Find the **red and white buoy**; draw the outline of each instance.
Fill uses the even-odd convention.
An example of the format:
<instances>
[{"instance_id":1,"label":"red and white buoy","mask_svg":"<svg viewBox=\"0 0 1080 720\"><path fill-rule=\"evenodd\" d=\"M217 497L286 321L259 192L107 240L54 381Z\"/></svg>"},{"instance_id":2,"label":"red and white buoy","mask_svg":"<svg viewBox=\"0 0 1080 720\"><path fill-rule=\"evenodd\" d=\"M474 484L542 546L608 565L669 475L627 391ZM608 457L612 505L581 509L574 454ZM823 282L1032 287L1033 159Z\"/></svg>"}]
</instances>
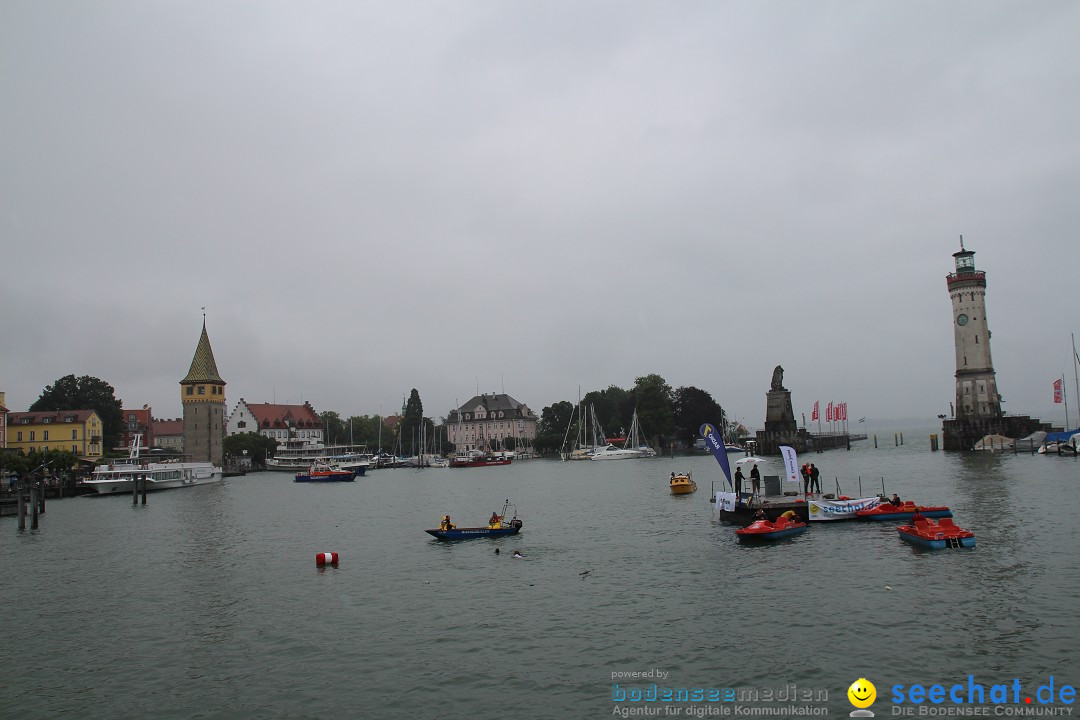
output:
<instances>
[{"instance_id":1,"label":"red and white buoy","mask_svg":"<svg viewBox=\"0 0 1080 720\"><path fill-rule=\"evenodd\" d=\"M333 565L337 565L339 561L339 554L336 552L324 552L320 553L316 553L316 566Z\"/></svg>"}]
</instances>

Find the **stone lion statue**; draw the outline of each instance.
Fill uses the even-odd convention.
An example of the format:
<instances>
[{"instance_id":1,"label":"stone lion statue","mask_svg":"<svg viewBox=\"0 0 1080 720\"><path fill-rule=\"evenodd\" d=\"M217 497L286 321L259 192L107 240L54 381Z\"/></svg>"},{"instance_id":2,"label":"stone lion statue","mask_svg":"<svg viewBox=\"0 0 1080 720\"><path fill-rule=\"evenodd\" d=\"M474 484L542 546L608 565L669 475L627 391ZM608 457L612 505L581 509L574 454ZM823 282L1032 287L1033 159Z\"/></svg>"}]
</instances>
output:
<instances>
[{"instance_id":1,"label":"stone lion statue","mask_svg":"<svg viewBox=\"0 0 1080 720\"><path fill-rule=\"evenodd\" d=\"M771 389L774 390L784 390L783 383L783 367L779 365L773 370Z\"/></svg>"}]
</instances>

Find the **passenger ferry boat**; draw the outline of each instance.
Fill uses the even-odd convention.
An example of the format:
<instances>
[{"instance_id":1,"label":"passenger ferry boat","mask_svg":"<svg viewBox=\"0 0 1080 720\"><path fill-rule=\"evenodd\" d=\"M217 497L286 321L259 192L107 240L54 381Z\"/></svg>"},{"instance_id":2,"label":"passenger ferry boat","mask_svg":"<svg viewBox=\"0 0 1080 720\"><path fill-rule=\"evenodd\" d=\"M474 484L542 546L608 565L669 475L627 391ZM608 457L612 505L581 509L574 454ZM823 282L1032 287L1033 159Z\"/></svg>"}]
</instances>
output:
<instances>
[{"instance_id":1,"label":"passenger ferry boat","mask_svg":"<svg viewBox=\"0 0 1080 720\"><path fill-rule=\"evenodd\" d=\"M351 445L334 445L328 446L318 442L310 442L304 439L290 439L279 445L275 455L266 461L267 470L297 473L305 471L318 462L326 462L352 472L357 476L363 476L369 467L373 467L372 456L366 452L364 447Z\"/></svg>"},{"instance_id":2,"label":"passenger ferry boat","mask_svg":"<svg viewBox=\"0 0 1080 720\"><path fill-rule=\"evenodd\" d=\"M209 484L220 482L223 476L222 469L209 462L186 462L169 460L155 461L140 456L140 446L141 434L136 434L132 442L128 458L97 466L90 479L83 482L84 487L92 488L97 494L132 493L135 479L146 478L146 491L151 491Z\"/></svg>"}]
</instances>

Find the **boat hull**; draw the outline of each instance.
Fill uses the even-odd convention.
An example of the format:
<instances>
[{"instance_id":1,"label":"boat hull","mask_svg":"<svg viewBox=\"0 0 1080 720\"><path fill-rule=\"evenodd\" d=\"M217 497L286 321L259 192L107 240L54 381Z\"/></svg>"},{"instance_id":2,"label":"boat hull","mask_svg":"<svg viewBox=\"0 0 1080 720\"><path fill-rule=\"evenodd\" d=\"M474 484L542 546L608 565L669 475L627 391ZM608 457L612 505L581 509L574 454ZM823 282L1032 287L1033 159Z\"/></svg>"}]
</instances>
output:
<instances>
[{"instance_id":1,"label":"boat hull","mask_svg":"<svg viewBox=\"0 0 1080 720\"><path fill-rule=\"evenodd\" d=\"M899 508L895 511L888 510L888 504L882 504L868 510L861 510L856 512L856 519L868 521L882 521L886 520L901 521L910 521L916 512L928 518L949 518L953 517L951 510L946 506L932 507L921 507L903 510Z\"/></svg>"},{"instance_id":2,"label":"boat hull","mask_svg":"<svg viewBox=\"0 0 1080 720\"><path fill-rule=\"evenodd\" d=\"M737 539L741 542L766 541L772 541L786 538L801 534L807 530L807 525L786 528L769 532L762 532L744 533L740 531L736 531Z\"/></svg>"},{"instance_id":3,"label":"boat hull","mask_svg":"<svg viewBox=\"0 0 1080 720\"><path fill-rule=\"evenodd\" d=\"M603 451L592 455L589 459L592 461L608 461L632 459L637 459L645 457L639 450L616 450L614 451Z\"/></svg>"},{"instance_id":4,"label":"boat hull","mask_svg":"<svg viewBox=\"0 0 1080 720\"><path fill-rule=\"evenodd\" d=\"M508 465L513 461L509 458L472 459L459 459L455 458L450 461L449 467L454 468L460 468L483 467Z\"/></svg>"},{"instance_id":5,"label":"boat hull","mask_svg":"<svg viewBox=\"0 0 1080 720\"><path fill-rule=\"evenodd\" d=\"M456 528L448 530L436 529L426 529L425 532L440 540L451 541L472 539L484 537L499 537L518 534L521 525L508 527L492 528L481 527L475 528Z\"/></svg>"},{"instance_id":6,"label":"boat hull","mask_svg":"<svg viewBox=\"0 0 1080 720\"><path fill-rule=\"evenodd\" d=\"M973 533L955 525L947 518L938 523L931 521L918 521L913 525L903 525L896 528L901 539L914 545L930 549L961 548L974 548L976 544L976 539Z\"/></svg>"},{"instance_id":7,"label":"boat hull","mask_svg":"<svg viewBox=\"0 0 1080 720\"><path fill-rule=\"evenodd\" d=\"M329 471L323 472L299 473L295 475L294 482L305 483L345 482L353 482L355 475L350 471Z\"/></svg>"},{"instance_id":8,"label":"boat hull","mask_svg":"<svg viewBox=\"0 0 1080 720\"><path fill-rule=\"evenodd\" d=\"M187 477L164 480L155 480L152 476L152 472L146 474L152 477L147 477L146 488L148 492L219 483L223 478L221 469L214 468L213 471L205 473L194 473ZM102 495L132 493L134 488L134 478L129 476L112 479L91 479L82 483L83 487L92 488L94 493ZM144 473L138 473L141 477Z\"/></svg>"},{"instance_id":9,"label":"boat hull","mask_svg":"<svg viewBox=\"0 0 1080 720\"><path fill-rule=\"evenodd\" d=\"M948 547L973 548L976 546L976 540L974 536L970 537L946 538L927 538L916 534L897 530L901 539L913 545L930 549L944 549Z\"/></svg>"},{"instance_id":10,"label":"boat hull","mask_svg":"<svg viewBox=\"0 0 1080 720\"><path fill-rule=\"evenodd\" d=\"M767 520L759 520L744 528L736 530L736 537L740 542L755 541L772 541L786 538L801 534L807 530L808 525L804 523L783 522L781 518L780 522L774 523Z\"/></svg>"}]
</instances>

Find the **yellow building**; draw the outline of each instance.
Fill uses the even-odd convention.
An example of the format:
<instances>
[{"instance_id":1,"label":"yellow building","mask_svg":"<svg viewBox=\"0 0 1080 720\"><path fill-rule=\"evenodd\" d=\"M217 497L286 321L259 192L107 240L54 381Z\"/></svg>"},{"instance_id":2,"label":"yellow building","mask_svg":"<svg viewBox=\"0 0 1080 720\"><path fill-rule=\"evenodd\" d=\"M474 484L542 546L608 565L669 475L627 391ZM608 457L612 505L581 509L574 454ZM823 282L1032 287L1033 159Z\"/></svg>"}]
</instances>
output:
<instances>
[{"instance_id":1,"label":"yellow building","mask_svg":"<svg viewBox=\"0 0 1080 720\"><path fill-rule=\"evenodd\" d=\"M25 454L32 450L70 451L80 458L95 459L100 458L102 454L103 424L95 410L65 410L61 411L9 412L7 419L7 448L16 449Z\"/></svg>"}]
</instances>

